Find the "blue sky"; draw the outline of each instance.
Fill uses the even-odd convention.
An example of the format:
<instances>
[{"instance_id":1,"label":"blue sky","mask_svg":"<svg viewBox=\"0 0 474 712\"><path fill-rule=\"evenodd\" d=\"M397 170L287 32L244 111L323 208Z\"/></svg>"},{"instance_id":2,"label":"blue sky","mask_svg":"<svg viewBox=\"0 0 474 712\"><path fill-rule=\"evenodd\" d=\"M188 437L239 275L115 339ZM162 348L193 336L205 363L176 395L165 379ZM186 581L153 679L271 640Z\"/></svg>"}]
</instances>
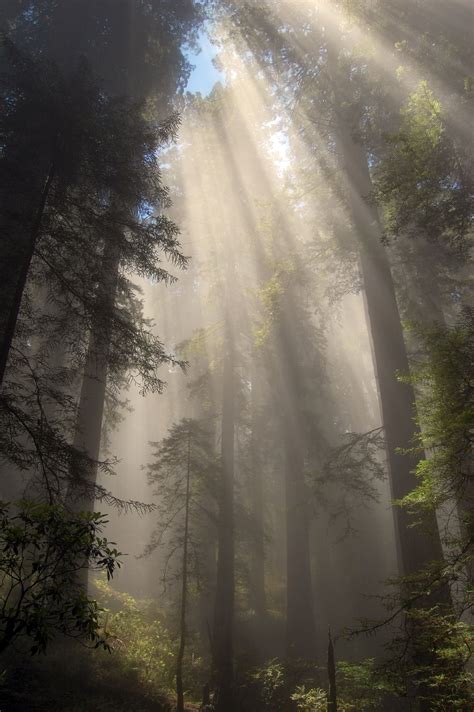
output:
<instances>
[{"instance_id":1,"label":"blue sky","mask_svg":"<svg viewBox=\"0 0 474 712\"><path fill-rule=\"evenodd\" d=\"M213 65L212 60L216 53L216 49L205 32L201 32L198 39L201 51L197 54L192 53L188 53L188 57L191 64L195 67L190 76L186 89L193 93L199 92L203 95L208 95L212 90L215 83L222 79L222 75Z\"/></svg>"}]
</instances>

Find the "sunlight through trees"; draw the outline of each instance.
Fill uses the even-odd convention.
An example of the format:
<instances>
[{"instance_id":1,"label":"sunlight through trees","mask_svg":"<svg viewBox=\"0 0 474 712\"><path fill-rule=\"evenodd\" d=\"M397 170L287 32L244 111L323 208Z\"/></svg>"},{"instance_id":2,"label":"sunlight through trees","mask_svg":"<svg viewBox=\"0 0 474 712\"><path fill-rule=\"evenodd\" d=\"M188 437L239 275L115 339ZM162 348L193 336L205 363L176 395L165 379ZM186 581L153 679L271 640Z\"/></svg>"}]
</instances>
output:
<instances>
[{"instance_id":1,"label":"sunlight through trees","mask_svg":"<svg viewBox=\"0 0 474 712\"><path fill-rule=\"evenodd\" d=\"M0 706L2 710L200 710L204 712L449 712L473 708L473 376L472 227L473 205L473 7L467 0L131 0L6 0L0 8L0 203L0 550Z\"/></svg>"}]
</instances>

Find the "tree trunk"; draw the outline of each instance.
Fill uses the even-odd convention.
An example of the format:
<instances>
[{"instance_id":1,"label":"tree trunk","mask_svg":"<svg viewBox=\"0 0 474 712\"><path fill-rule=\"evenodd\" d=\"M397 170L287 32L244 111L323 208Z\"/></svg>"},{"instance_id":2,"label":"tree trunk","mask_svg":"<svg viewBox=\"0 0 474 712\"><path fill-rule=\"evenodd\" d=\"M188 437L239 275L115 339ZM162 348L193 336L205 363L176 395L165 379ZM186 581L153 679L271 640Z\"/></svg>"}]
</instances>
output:
<instances>
[{"instance_id":1,"label":"tree trunk","mask_svg":"<svg viewBox=\"0 0 474 712\"><path fill-rule=\"evenodd\" d=\"M234 335L232 331L232 323L227 312L224 354L222 416L221 467L218 537L217 575L215 601L213 640L213 665L216 681L217 698L216 703L216 712L233 712L233 626L234 604L234 484L234 445L235 423L235 354ZM227 302L227 311L230 306Z\"/></svg>"},{"instance_id":2,"label":"tree trunk","mask_svg":"<svg viewBox=\"0 0 474 712\"><path fill-rule=\"evenodd\" d=\"M263 624L266 614L265 565L264 526L264 503L262 462L260 454L262 435L262 417L260 411L260 401L259 397L260 391L257 368L254 364L252 379L251 404L251 439L250 483L251 509L254 529L253 533L250 566L250 605L255 612L258 624Z\"/></svg>"},{"instance_id":3,"label":"tree trunk","mask_svg":"<svg viewBox=\"0 0 474 712\"><path fill-rule=\"evenodd\" d=\"M183 549L181 605L180 620L180 642L177 659L176 676L177 704L177 712L184 712L183 664L184 655L186 643L186 618L187 596L188 555L189 519L190 491L190 458L191 436L189 432L188 437L186 486L185 507L184 540Z\"/></svg>"},{"instance_id":4,"label":"tree trunk","mask_svg":"<svg viewBox=\"0 0 474 712\"><path fill-rule=\"evenodd\" d=\"M288 657L314 657L316 643L314 621L309 542L309 525L307 515L304 476L304 455L301 441L295 435L294 425L287 419L285 428L284 441L285 454L284 467L286 503L287 582L286 623L286 646Z\"/></svg>"},{"instance_id":5,"label":"tree trunk","mask_svg":"<svg viewBox=\"0 0 474 712\"><path fill-rule=\"evenodd\" d=\"M17 637L24 627L23 621L15 622L15 618L8 618L3 634L0 640L0 655L8 648L12 645Z\"/></svg>"},{"instance_id":6,"label":"tree trunk","mask_svg":"<svg viewBox=\"0 0 474 712\"><path fill-rule=\"evenodd\" d=\"M382 240L382 233L377 208L368 201L372 187L365 148L354 141L347 126L340 123L336 138L336 149L345 175L350 214L359 243L360 266L363 280L366 312L371 336L374 367L376 375L382 421L385 437L388 470L392 499L399 502L416 487L418 482L414 471L420 458L406 452L414 445L418 432L416 424L415 395L412 386L398 381L397 374L409 375L409 364L390 266ZM394 505L393 509L399 570L400 576L409 576L421 570L434 560L443 560L443 553L435 512L424 513L423 526L416 525L417 517L409 513L406 508ZM415 664L425 666L430 664L430 655L423 645L423 631L419 632L416 624L411 624L412 658ZM420 607L443 606L447 611L452 606L450 592L446 586L441 590L434 591L415 604ZM432 712L435 694L422 683L417 696L423 698L418 704L420 712ZM409 584L405 584L405 594L410 597Z\"/></svg>"},{"instance_id":7,"label":"tree trunk","mask_svg":"<svg viewBox=\"0 0 474 712\"><path fill-rule=\"evenodd\" d=\"M329 682L328 697L327 712L337 712L337 697L336 670L334 648L333 643L330 631L329 630L328 637L327 668L328 672L328 684Z\"/></svg>"},{"instance_id":8,"label":"tree trunk","mask_svg":"<svg viewBox=\"0 0 474 712\"><path fill-rule=\"evenodd\" d=\"M104 277L97 294L97 309L102 311L102 317L98 315L91 330L79 402L74 441L74 446L88 461L85 471L81 467L79 472L72 472L72 482L67 495L67 500L77 509L92 510L94 501L94 488L96 484L105 398L111 334L112 326L110 322L116 295L120 257L118 246L110 241L106 243L103 261L104 267L103 271Z\"/></svg>"},{"instance_id":9,"label":"tree trunk","mask_svg":"<svg viewBox=\"0 0 474 712\"><path fill-rule=\"evenodd\" d=\"M377 380L382 421L384 427L391 492L394 500L400 500L416 487L417 481L414 470L419 459L403 452L413 446L417 431L415 423L415 395L412 386L398 381L397 374L409 374L409 367L401 322L390 267L382 240L382 233L376 207L368 203L372 188L367 159L363 146L355 142L347 128L340 124L335 146L347 181L350 214L359 242L360 265L363 279L365 304L372 343L374 364ZM415 519L403 508L395 505L394 513L400 574L408 576L434 559L441 559L443 555L435 515L427 516L426 528L412 527Z\"/></svg>"},{"instance_id":10,"label":"tree trunk","mask_svg":"<svg viewBox=\"0 0 474 712\"><path fill-rule=\"evenodd\" d=\"M12 246L10 260L7 255L1 254L9 270L13 270L17 275L14 285L14 291L10 303L7 302L10 295L5 295L7 303L2 305L2 318L3 324L0 347L0 386L2 385L13 340L23 297L31 264L35 251L41 228L42 220L56 172L55 155L55 145L53 145L53 156L33 221L24 250L20 252L20 256L16 255L17 246ZM11 282L11 274L5 275L7 284ZM11 234L3 237L4 242L12 239Z\"/></svg>"},{"instance_id":11,"label":"tree trunk","mask_svg":"<svg viewBox=\"0 0 474 712\"><path fill-rule=\"evenodd\" d=\"M304 388L301 378L301 367L294 330L295 318L293 306L293 296L288 290L281 312L277 343L277 351L280 355L280 370L278 386L282 416L281 423L281 435L284 452L284 469L286 508L286 572L287 576L286 627L286 649L289 657L314 657L316 646L316 638L313 607L313 594L311 576L311 562L309 540L309 521L307 509L307 495L304 477L304 462L306 447L305 422L301 410Z\"/></svg>"},{"instance_id":12,"label":"tree trunk","mask_svg":"<svg viewBox=\"0 0 474 712\"><path fill-rule=\"evenodd\" d=\"M417 238L412 248L414 259L409 260L404 270L404 287L408 295L408 300L407 316L410 321L421 322L431 328L435 326L443 328L449 328L449 314L447 319L443 307L445 303L444 295L438 285L438 276L430 264L429 260L433 261L433 254L434 247L421 238ZM474 482L472 476L467 481L463 491L456 493L457 521L453 521L452 514L452 502L447 503L438 512L438 520L442 528L452 532L453 527L459 526L462 539L466 546L474 540L474 524L472 520L472 512L474 501ZM435 257L435 264L445 265L447 258L442 252ZM474 580L473 564L467 568L471 585ZM426 452L426 459L431 458L431 452ZM420 422L420 426L423 433L424 423ZM419 348L422 344L416 343L415 348Z\"/></svg>"}]
</instances>

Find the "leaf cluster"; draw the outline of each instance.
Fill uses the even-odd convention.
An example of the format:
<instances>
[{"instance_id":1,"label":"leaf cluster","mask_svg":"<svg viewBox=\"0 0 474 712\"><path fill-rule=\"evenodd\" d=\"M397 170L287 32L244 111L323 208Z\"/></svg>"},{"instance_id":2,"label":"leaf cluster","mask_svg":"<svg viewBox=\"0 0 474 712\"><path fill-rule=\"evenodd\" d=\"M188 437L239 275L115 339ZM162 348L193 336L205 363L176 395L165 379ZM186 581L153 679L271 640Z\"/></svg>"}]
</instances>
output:
<instances>
[{"instance_id":1,"label":"leaf cluster","mask_svg":"<svg viewBox=\"0 0 474 712\"><path fill-rule=\"evenodd\" d=\"M2 650L16 642L25 641L32 655L44 651L55 634L61 633L76 638L84 639L95 646L107 647L107 642L100 630L99 605L87 596L78 576L79 572L87 570L104 571L109 580L120 565L120 552L101 535L106 519L101 513L81 513L73 516L61 506L44 504L37 501L24 501L14 504L1 503L0 508L0 646Z\"/></svg>"}]
</instances>

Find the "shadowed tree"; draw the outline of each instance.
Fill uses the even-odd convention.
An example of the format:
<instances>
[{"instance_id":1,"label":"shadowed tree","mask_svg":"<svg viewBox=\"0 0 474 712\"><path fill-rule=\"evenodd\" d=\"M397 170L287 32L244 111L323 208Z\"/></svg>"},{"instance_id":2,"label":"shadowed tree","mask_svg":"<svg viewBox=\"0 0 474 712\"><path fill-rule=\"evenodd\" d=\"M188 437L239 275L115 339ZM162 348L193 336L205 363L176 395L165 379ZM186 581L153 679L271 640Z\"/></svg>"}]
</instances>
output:
<instances>
[{"instance_id":1,"label":"shadowed tree","mask_svg":"<svg viewBox=\"0 0 474 712\"><path fill-rule=\"evenodd\" d=\"M165 577L169 585L171 578L175 579L180 590L179 619L179 645L176 663L177 712L184 712L184 696L183 663L189 634L188 619L190 581L199 578L202 543L199 538L202 528L203 502L207 502L209 495L215 496L216 463L208 432L196 420L185 419L172 426L167 437L159 443L154 443L155 450L152 463L148 465L148 480L159 500L158 509L158 525L146 550L147 555L160 546L167 549ZM205 515L205 524L209 525L209 518Z\"/></svg>"}]
</instances>

